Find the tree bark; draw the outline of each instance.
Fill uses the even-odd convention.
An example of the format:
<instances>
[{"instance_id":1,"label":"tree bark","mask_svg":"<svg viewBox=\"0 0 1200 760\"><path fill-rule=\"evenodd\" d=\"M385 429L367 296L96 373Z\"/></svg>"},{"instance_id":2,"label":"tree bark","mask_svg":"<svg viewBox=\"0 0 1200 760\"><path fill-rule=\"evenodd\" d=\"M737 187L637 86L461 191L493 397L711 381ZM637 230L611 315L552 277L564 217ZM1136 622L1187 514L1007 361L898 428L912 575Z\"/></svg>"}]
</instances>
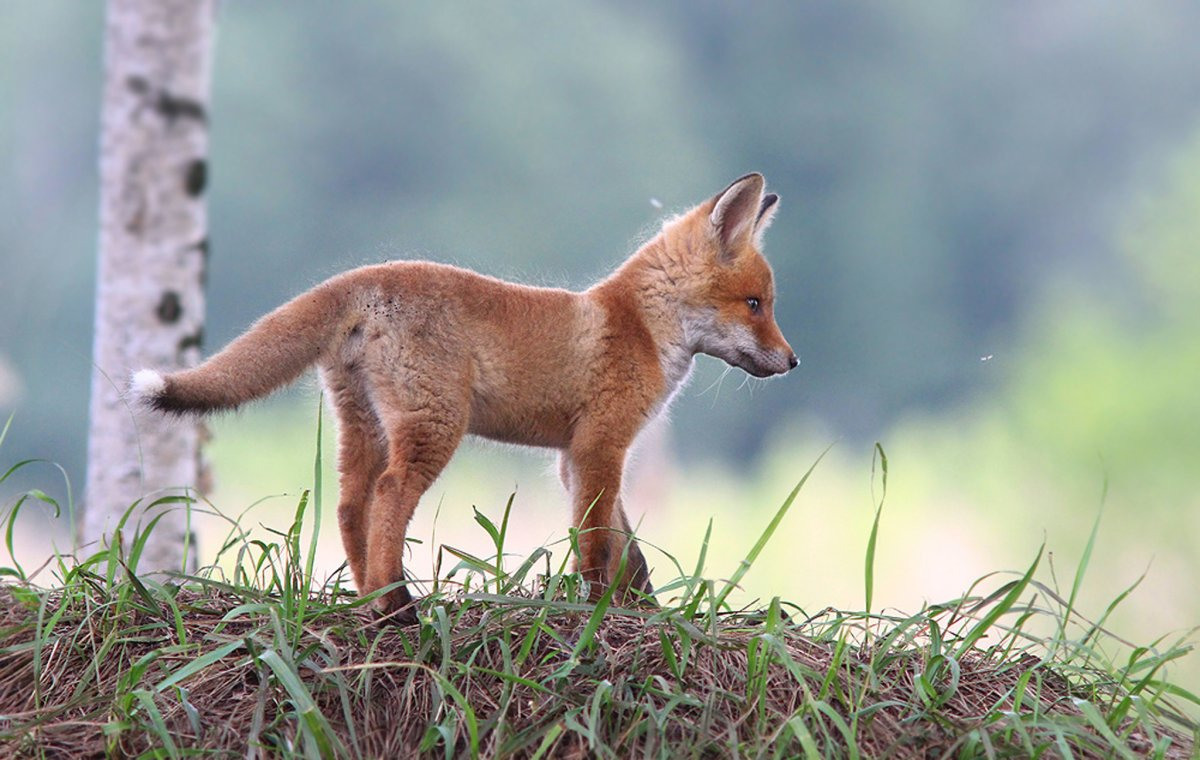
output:
<instances>
[{"instance_id":1,"label":"tree bark","mask_svg":"<svg viewBox=\"0 0 1200 760\"><path fill-rule=\"evenodd\" d=\"M201 485L200 445L206 432L199 422L138 412L124 401L130 371L145 367L169 371L198 362L204 317L203 288L208 250L205 192L207 179L208 109L216 0L110 0L107 4L104 89L101 120L99 253L87 473L81 541L109 540L120 516L139 498L143 509L158 498ZM187 550L190 566L195 562L184 508L163 506L170 511L154 529L138 568L142 570L179 570ZM127 524L126 542L138 520L145 524L149 516L139 514Z\"/></svg>"}]
</instances>

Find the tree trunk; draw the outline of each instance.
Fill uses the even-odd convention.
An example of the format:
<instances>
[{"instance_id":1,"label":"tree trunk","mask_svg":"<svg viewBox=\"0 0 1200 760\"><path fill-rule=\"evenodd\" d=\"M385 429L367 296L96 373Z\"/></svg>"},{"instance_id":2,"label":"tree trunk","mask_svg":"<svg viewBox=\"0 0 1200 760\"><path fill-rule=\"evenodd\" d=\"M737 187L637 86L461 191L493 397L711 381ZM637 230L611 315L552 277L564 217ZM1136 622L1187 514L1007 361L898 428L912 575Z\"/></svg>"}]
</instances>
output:
<instances>
[{"instance_id":1,"label":"tree trunk","mask_svg":"<svg viewBox=\"0 0 1200 760\"><path fill-rule=\"evenodd\" d=\"M130 372L145 367L169 371L197 363L204 319L203 287L208 249L204 196L207 174L207 122L215 0L108 0L100 156L100 236L87 475L81 540L89 542L110 538L120 516L139 498L142 509L157 499L201 484L200 444L205 429L195 421L142 413L128 406L124 398ZM138 567L143 570L179 570L190 541L184 508L162 506L170 511L155 528ZM149 521L139 510L124 532L127 542L136 523ZM188 549L189 565L194 566L194 549Z\"/></svg>"}]
</instances>

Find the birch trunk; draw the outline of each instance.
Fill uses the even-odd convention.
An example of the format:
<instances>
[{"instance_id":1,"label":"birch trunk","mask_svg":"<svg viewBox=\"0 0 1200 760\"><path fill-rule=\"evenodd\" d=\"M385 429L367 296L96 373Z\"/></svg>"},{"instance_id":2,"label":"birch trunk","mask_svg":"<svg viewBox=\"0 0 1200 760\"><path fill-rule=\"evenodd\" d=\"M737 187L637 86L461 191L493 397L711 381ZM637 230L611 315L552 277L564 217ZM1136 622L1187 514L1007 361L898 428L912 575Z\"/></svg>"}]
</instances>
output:
<instances>
[{"instance_id":1,"label":"birch trunk","mask_svg":"<svg viewBox=\"0 0 1200 760\"><path fill-rule=\"evenodd\" d=\"M86 543L110 538L120 516L139 498L143 508L158 498L201 485L200 443L205 433L200 423L138 412L125 404L124 395L130 372L143 367L168 370L194 365L198 361L204 317L203 286L208 248L205 202L208 136L207 113L216 0L109 0L107 7L100 157L100 235L87 474L81 539ZM156 525L138 568L142 570L181 570L186 549L191 567L195 561L184 508L176 506ZM151 518L139 512L124 533L127 542L133 525Z\"/></svg>"}]
</instances>

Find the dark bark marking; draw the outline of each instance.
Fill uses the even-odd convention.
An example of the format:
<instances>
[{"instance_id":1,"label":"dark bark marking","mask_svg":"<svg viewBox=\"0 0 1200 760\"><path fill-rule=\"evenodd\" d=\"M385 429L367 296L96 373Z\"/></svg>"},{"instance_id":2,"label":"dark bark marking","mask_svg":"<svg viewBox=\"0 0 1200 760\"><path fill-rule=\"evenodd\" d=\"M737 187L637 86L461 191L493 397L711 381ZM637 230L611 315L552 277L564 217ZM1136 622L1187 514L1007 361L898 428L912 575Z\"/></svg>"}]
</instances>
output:
<instances>
[{"instance_id":1,"label":"dark bark marking","mask_svg":"<svg viewBox=\"0 0 1200 760\"><path fill-rule=\"evenodd\" d=\"M145 222L146 212L144 200L139 199L135 201L136 207L131 214L125 224L125 230L133 236L140 236L143 230Z\"/></svg>"},{"instance_id":2,"label":"dark bark marking","mask_svg":"<svg viewBox=\"0 0 1200 760\"><path fill-rule=\"evenodd\" d=\"M204 335L202 326L192 334L182 337L176 347L180 353L192 348L201 349Z\"/></svg>"},{"instance_id":3,"label":"dark bark marking","mask_svg":"<svg viewBox=\"0 0 1200 760\"><path fill-rule=\"evenodd\" d=\"M179 294L173 291L165 291L162 296L156 309L156 313L161 322L165 324L172 324L178 321L182 314L182 306Z\"/></svg>"},{"instance_id":4,"label":"dark bark marking","mask_svg":"<svg viewBox=\"0 0 1200 760\"><path fill-rule=\"evenodd\" d=\"M204 104L191 98L176 96L164 89L156 90L148 79L139 75L132 75L126 78L126 85L133 93L144 98L153 109L169 122L173 123L178 120L189 119L204 123L207 119Z\"/></svg>"},{"instance_id":5,"label":"dark bark marking","mask_svg":"<svg viewBox=\"0 0 1200 760\"><path fill-rule=\"evenodd\" d=\"M175 96L165 90L158 92L158 97L154 108L171 123L183 119L193 119L202 123L206 121L206 115L204 107L200 102L189 98Z\"/></svg>"},{"instance_id":6,"label":"dark bark marking","mask_svg":"<svg viewBox=\"0 0 1200 760\"><path fill-rule=\"evenodd\" d=\"M198 280L202 288L206 286L207 282L207 275L208 261L210 253L209 238L205 236L195 243L185 248L185 252L195 251L199 253L201 258L198 269Z\"/></svg>"},{"instance_id":7,"label":"dark bark marking","mask_svg":"<svg viewBox=\"0 0 1200 760\"><path fill-rule=\"evenodd\" d=\"M207 180L207 162L203 159L194 159L189 163L185 173L184 186L185 190L189 196L194 197L198 196L204 191Z\"/></svg>"},{"instance_id":8,"label":"dark bark marking","mask_svg":"<svg viewBox=\"0 0 1200 760\"><path fill-rule=\"evenodd\" d=\"M129 89L135 93L141 95L147 94L150 90L149 82L143 77L135 75L127 77L126 83Z\"/></svg>"},{"instance_id":9,"label":"dark bark marking","mask_svg":"<svg viewBox=\"0 0 1200 760\"><path fill-rule=\"evenodd\" d=\"M209 239L207 236L202 238L197 242L193 244L190 248L200 253L203 259L207 260L210 252L209 245Z\"/></svg>"}]
</instances>

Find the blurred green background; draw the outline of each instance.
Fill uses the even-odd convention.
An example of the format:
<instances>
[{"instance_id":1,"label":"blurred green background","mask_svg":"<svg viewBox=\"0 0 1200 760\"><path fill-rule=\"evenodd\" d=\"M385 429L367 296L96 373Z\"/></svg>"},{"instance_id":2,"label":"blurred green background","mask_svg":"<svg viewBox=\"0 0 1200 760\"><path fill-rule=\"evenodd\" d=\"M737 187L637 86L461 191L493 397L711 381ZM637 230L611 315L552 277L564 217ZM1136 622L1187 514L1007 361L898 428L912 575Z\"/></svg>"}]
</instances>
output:
<instances>
[{"instance_id":1,"label":"blurred green background","mask_svg":"<svg viewBox=\"0 0 1200 760\"><path fill-rule=\"evenodd\" d=\"M391 258L430 258L533 283L584 287L613 267L668 213L704 199L747 170L761 170L784 201L766 245L780 284L779 323L804 362L796 373L770 383L750 382L705 358L663 427L646 436L629 500L647 538L690 564L710 517L717 537L709 571L727 575L820 449L836 442L748 583L745 598L780 594L808 607L862 607L862 555L872 514L871 442L883 441L892 469L880 538L877 599L903 609L953 596L990 570L1024 568L1044 539L1067 588L1108 484L1100 538L1082 605L1093 617L1148 568L1148 576L1113 623L1120 633L1146 640L1199 625L1200 289L1200 5L1166 2L959 3L773 2L331 4L228 1L220 8L212 109L208 350L220 347L266 310L340 269ZM4 463L39 456L62 464L76 486L83 478L96 235L98 123L103 21L101 3L41 2L0 5L0 412L16 411ZM281 527L311 476L317 401L313 384L215 424L216 507L232 515L270 493L291 493L257 507L256 521ZM567 512L545 456L470 444L428 496L411 535L484 552L487 537L469 524L471 504L496 515L514 487L524 546L563 535ZM53 471L31 471L9 485L36 485L57 494ZM34 519L23 541L68 534ZM333 522L327 524L329 570L340 561ZM426 577L432 565L419 549L411 567ZM1200 665L1177 670L1197 688Z\"/></svg>"}]
</instances>

